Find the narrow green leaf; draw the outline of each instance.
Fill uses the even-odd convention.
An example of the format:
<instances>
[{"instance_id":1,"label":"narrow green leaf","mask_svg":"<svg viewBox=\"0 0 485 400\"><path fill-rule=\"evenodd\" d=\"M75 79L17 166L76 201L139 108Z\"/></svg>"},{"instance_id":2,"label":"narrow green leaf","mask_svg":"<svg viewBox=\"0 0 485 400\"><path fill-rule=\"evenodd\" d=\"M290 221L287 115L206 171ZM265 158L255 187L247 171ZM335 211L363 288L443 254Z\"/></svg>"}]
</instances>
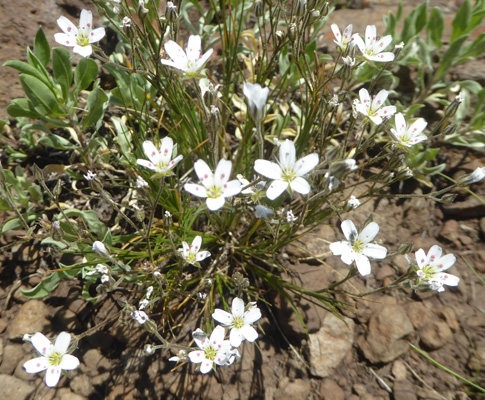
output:
<instances>
[{"instance_id":1,"label":"narrow green leaf","mask_svg":"<svg viewBox=\"0 0 485 400\"><path fill-rule=\"evenodd\" d=\"M15 60L11 60L6 62L2 65L13 68L22 73L29 75L31 75L37 78L47 85L48 85L50 84L49 80L45 77L45 75L29 64L21 61Z\"/></svg>"},{"instance_id":2,"label":"narrow green leaf","mask_svg":"<svg viewBox=\"0 0 485 400\"><path fill-rule=\"evenodd\" d=\"M428 11L427 13L428 7L428 1L427 1L415 8L416 12L415 29L415 33L418 34L423 30L427 23L428 18L427 17Z\"/></svg>"},{"instance_id":3,"label":"narrow green leaf","mask_svg":"<svg viewBox=\"0 0 485 400\"><path fill-rule=\"evenodd\" d=\"M448 70L453 64L453 60L458 57L461 47L469 35L463 35L454 41L450 46L443 56L440 61L440 65L436 73L434 78L435 82L439 79L445 75Z\"/></svg>"},{"instance_id":4,"label":"narrow green leaf","mask_svg":"<svg viewBox=\"0 0 485 400\"><path fill-rule=\"evenodd\" d=\"M57 110L57 100L47 85L40 80L33 76L24 74L21 74L19 78L21 82L24 91L31 102L35 111L41 115L48 116L54 114Z\"/></svg>"},{"instance_id":5,"label":"narrow green leaf","mask_svg":"<svg viewBox=\"0 0 485 400\"><path fill-rule=\"evenodd\" d=\"M442 44L442 38L444 27L444 13L440 7L433 7L429 20L427 28L429 40L431 40L438 50L440 49Z\"/></svg>"},{"instance_id":6,"label":"narrow green leaf","mask_svg":"<svg viewBox=\"0 0 485 400\"><path fill-rule=\"evenodd\" d=\"M11 101L10 105L6 108L9 115L15 118L20 117L25 117L33 119L36 119L40 117L40 115L34 108L31 102L27 99L22 98L18 98Z\"/></svg>"},{"instance_id":7,"label":"narrow green leaf","mask_svg":"<svg viewBox=\"0 0 485 400\"><path fill-rule=\"evenodd\" d=\"M108 104L109 97L106 94L100 87L98 87L90 92L87 99L87 108L88 112L83 118L82 124L84 130L93 125L97 127L99 121L100 123L104 115L105 110Z\"/></svg>"},{"instance_id":8,"label":"narrow green leaf","mask_svg":"<svg viewBox=\"0 0 485 400\"><path fill-rule=\"evenodd\" d=\"M46 37L41 26L39 28L36 35L34 41L34 53L45 68L49 64L50 58L50 47Z\"/></svg>"},{"instance_id":9,"label":"narrow green leaf","mask_svg":"<svg viewBox=\"0 0 485 400\"><path fill-rule=\"evenodd\" d=\"M54 148L60 150L70 150L75 149L75 144L74 146L71 142L64 138L60 136L53 134L50 135L42 137L38 140L38 143L48 147Z\"/></svg>"},{"instance_id":10,"label":"narrow green leaf","mask_svg":"<svg viewBox=\"0 0 485 400\"><path fill-rule=\"evenodd\" d=\"M76 85L75 89L77 93L88 88L90 84L94 81L98 73L98 67L95 61L89 58L82 58L78 64L76 68L74 76L74 80Z\"/></svg>"},{"instance_id":11,"label":"narrow green leaf","mask_svg":"<svg viewBox=\"0 0 485 400\"><path fill-rule=\"evenodd\" d=\"M71 87L73 78L73 74L69 51L63 48L54 48L53 51L52 65L54 77L57 83L61 86L64 100L67 101L70 87Z\"/></svg>"},{"instance_id":12,"label":"narrow green leaf","mask_svg":"<svg viewBox=\"0 0 485 400\"><path fill-rule=\"evenodd\" d=\"M460 53L459 57L454 64L455 65L466 61L471 58L477 57L484 53L485 53L485 33L481 33L472 43L463 47Z\"/></svg>"},{"instance_id":13,"label":"narrow green leaf","mask_svg":"<svg viewBox=\"0 0 485 400\"><path fill-rule=\"evenodd\" d=\"M62 279L68 279L73 277L77 275L82 269L82 267L67 267L60 264L61 267L64 267L63 270L55 271L53 274L46 278L33 288L28 290L21 290L22 294L30 299L35 298L39 298L44 297L54 291Z\"/></svg>"},{"instance_id":14,"label":"narrow green leaf","mask_svg":"<svg viewBox=\"0 0 485 400\"><path fill-rule=\"evenodd\" d=\"M14 218L5 222L2 226L0 230L0 234L2 234L10 230L16 230L24 228L19 218Z\"/></svg>"},{"instance_id":15,"label":"narrow green leaf","mask_svg":"<svg viewBox=\"0 0 485 400\"><path fill-rule=\"evenodd\" d=\"M451 44L461 36L467 33L468 27L471 21L472 15L472 8L470 0L465 0L462 4L457 13L452 23L452 31L450 41Z\"/></svg>"}]
</instances>

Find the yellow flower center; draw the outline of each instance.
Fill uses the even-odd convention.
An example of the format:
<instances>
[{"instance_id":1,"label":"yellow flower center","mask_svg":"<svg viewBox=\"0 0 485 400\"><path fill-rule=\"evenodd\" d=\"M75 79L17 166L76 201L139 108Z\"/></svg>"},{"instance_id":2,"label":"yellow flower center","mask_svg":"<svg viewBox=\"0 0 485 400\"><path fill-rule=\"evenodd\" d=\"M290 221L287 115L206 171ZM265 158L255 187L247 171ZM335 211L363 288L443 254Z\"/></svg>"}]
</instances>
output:
<instances>
[{"instance_id":1,"label":"yellow flower center","mask_svg":"<svg viewBox=\"0 0 485 400\"><path fill-rule=\"evenodd\" d=\"M52 366L59 366L62 360L63 355L57 352L52 352L48 357L48 363Z\"/></svg>"}]
</instances>

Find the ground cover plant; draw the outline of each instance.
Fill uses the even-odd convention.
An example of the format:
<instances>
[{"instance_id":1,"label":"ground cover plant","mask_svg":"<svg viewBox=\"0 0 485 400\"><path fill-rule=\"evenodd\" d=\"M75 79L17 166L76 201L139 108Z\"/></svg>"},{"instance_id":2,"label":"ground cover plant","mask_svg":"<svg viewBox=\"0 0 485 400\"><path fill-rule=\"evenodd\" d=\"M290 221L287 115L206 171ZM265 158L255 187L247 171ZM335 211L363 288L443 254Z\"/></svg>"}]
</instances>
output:
<instances>
[{"instance_id":1,"label":"ground cover plant","mask_svg":"<svg viewBox=\"0 0 485 400\"><path fill-rule=\"evenodd\" d=\"M287 303L305 328L307 323L294 301L295 296L311 302L340 318L353 307L341 295L360 297L389 290L438 291L457 286L460 279L451 272L457 257L438 245L416 250L407 241L386 249L379 240L384 233L369 213L363 226L358 226L345 214L377 198L423 198L446 204L453 202L456 188L467 188L485 177L484 166L435 188L434 177L443 176L445 165L437 163L440 143L471 148L483 148L483 87L474 81L447 82L447 70L483 53L485 36L469 37L485 16L483 1L465 1L455 16L449 47L442 46L442 12L424 3L407 16L400 35L396 27L403 11L387 16L388 32L380 32L371 24L362 32L332 24L333 3L322 1L238 1L200 2L118 1L93 1L106 27L93 27L93 13L83 9L78 23L60 16L55 41L64 47L52 47L40 28L25 62L13 60L4 64L19 71L25 97L14 100L7 110L20 131L21 151L6 147L5 157L11 164L28 158L28 151L41 145L62 153L66 164L54 164L45 159L27 168L3 166L0 173L1 207L13 214L2 226L1 233L24 228L26 240L39 240L52 256L53 267L36 286L21 293L32 300L52 294L63 279L77 279L83 299L94 304L112 299L119 308L98 325L76 335L61 331L53 344L40 332L25 337L41 355L23 365L28 373L45 371L46 386L56 386L63 370L73 370L80 364L72 353L80 342L114 320L132 320L149 334L144 350L149 356L159 351L177 367L207 374L240 362L242 343L256 343L261 334L257 324L277 293ZM325 247L349 267L346 276L318 290L309 290L286 279L285 248L337 217L342 231L341 238ZM400 255L406 255L409 268L388 285L365 292L350 292L342 286L355 276L367 276L383 261ZM400 94L396 71L402 67L417 67L414 89ZM322 31L332 31L335 57L319 49ZM403 193L405 180L415 180L428 189L421 193ZM435 116L428 121L419 113L431 103L439 106ZM114 39L110 50L99 47L108 30Z\"/></svg>"}]
</instances>

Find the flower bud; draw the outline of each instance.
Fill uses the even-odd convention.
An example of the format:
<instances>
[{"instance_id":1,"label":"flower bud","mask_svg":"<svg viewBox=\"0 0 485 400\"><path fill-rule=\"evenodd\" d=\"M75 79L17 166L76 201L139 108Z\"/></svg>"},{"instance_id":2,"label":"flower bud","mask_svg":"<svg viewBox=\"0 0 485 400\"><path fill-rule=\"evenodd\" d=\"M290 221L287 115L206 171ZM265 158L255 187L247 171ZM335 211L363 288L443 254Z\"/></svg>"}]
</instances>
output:
<instances>
[{"instance_id":1,"label":"flower bud","mask_svg":"<svg viewBox=\"0 0 485 400\"><path fill-rule=\"evenodd\" d=\"M345 211L349 211L357 208L361 205L360 201L354 196L352 195L347 201L344 207Z\"/></svg>"},{"instance_id":2,"label":"flower bud","mask_svg":"<svg viewBox=\"0 0 485 400\"><path fill-rule=\"evenodd\" d=\"M401 169L397 172L397 176L396 176L399 181L405 180L410 178L413 177L413 173L411 169L408 167L406 167Z\"/></svg>"},{"instance_id":3,"label":"flower bud","mask_svg":"<svg viewBox=\"0 0 485 400\"><path fill-rule=\"evenodd\" d=\"M214 132L218 132L222 125L222 123L221 116L219 108L213 105L212 104L210 110L209 123L210 129Z\"/></svg>"},{"instance_id":4,"label":"flower bud","mask_svg":"<svg viewBox=\"0 0 485 400\"><path fill-rule=\"evenodd\" d=\"M146 344L144 348L144 351L146 355L153 355L155 353L156 349L153 345L149 344Z\"/></svg>"},{"instance_id":5,"label":"flower bud","mask_svg":"<svg viewBox=\"0 0 485 400\"><path fill-rule=\"evenodd\" d=\"M166 16L167 21L172 22L178 20L179 16L177 11L177 7L174 5L172 1L168 1L167 3L165 16Z\"/></svg>"},{"instance_id":6,"label":"flower bud","mask_svg":"<svg viewBox=\"0 0 485 400\"><path fill-rule=\"evenodd\" d=\"M332 164L329 169L329 173L330 175L339 179L341 178L347 174L357 169L356 162L354 159L344 159L346 160L342 160L332 163Z\"/></svg>"},{"instance_id":7,"label":"flower bud","mask_svg":"<svg viewBox=\"0 0 485 400\"><path fill-rule=\"evenodd\" d=\"M291 23L288 27L287 35L288 35L289 40L293 42L296 40L297 32L297 27L295 23Z\"/></svg>"},{"instance_id":8,"label":"flower bud","mask_svg":"<svg viewBox=\"0 0 485 400\"><path fill-rule=\"evenodd\" d=\"M327 0L322 7L321 11L320 12L323 17L328 15L329 9L329 3Z\"/></svg>"},{"instance_id":9,"label":"flower bud","mask_svg":"<svg viewBox=\"0 0 485 400\"><path fill-rule=\"evenodd\" d=\"M35 163L33 168L34 170L34 178L39 181L44 181L44 178L42 169L36 164ZM2 174L3 176L3 172L2 170Z\"/></svg>"},{"instance_id":10,"label":"flower bud","mask_svg":"<svg viewBox=\"0 0 485 400\"><path fill-rule=\"evenodd\" d=\"M59 179L56 184L52 192L55 198L57 198L60 194L62 190L62 181Z\"/></svg>"},{"instance_id":11,"label":"flower bud","mask_svg":"<svg viewBox=\"0 0 485 400\"><path fill-rule=\"evenodd\" d=\"M457 196L457 194L447 193L441 197L440 202L444 204L448 204L453 203Z\"/></svg>"},{"instance_id":12,"label":"flower bud","mask_svg":"<svg viewBox=\"0 0 485 400\"><path fill-rule=\"evenodd\" d=\"M398 57L404 46L404 42L400 42L400 43L395 45L393 50L394 56L395 54L395 60Z\"/></svg>"},{"instance_id":13,"label":"flower bud","mask_svg":"<svg viewBox=\"0 0 485 400\"><path fill-rule=\"evenodd\" d=\"M413 252L414 248L414 244L410 242L405 242L400 245L396 254L407 254Z\"/></svg>"},{"instance_id":14,"label":"flower bud","mask_svg":"<svg viewBox=\"0 0 485 400\"><path fill-rule=\"evenodd\" d=\"M255 11L254 9L255 14L257 17L261 17L264 16L264 5L262 1L260 0L256 0L254 5Z\"/></svg>"},{"instance_id":15,"label":"flower bud","mask_svg":"<svg viewBox=\"0 0 485 400\"><path fill-rule=\"evenodd\" d=\"M457 183L462 186L470 185L478 182L484 178L485 176L485 167L478 167L470 174L464 175L459 178L458 177Z\"/></svg>"},{"instance_id":16,"label":"flower bud","mask_svg":"<svg viewBox=\"0 0 485 400\"><path fill-rule=\"evenodd\" d=\"M451 135L455 133L458 127L458 124L450 124L444 129L443 134L444 135L446 136Z\"/></svg>"},{"instance_id":17,"label":"flower bud","mask_svg":"<svg viewBox=\"0 0 485 400\"><path fill-rule=\"evenodd\" d=\"M110 254L110 252L109 251L101 241L95 241L92 246L92 250L101 257L108 258L109 258Z\"/></svg>"},{"instance_id":18,"label":"flower bud","mask_svg":"<svg viewBox=\"0 0 485 400\"><path fill-rule=\"evenodd\" d=\"M281 45L284 41L286 36L284 32L280 30L277 30L275 34L276 34L278 45Z\"/></svg>"},{"instance_id":19,"label":"flower bud","mask_svg":"<svg viewBox=\"0 0 485 400\"><path fill-rule=\"evenodd\" d=\"M460 93L450 104L445 111L445 118L450 118L454 116L455 115L458 108L463 101L464 100L464 96Z\"/></svg>"},{"instance_id":20,"label":"flower bud","mask_svg":"<svg viewBox=\"0 0 485 400\"><path fill-rule=\"evenodd\" d=\"M61 226L60 221L55 221L52 223L51 230L51 235L54 240L61 240L64 232Z\"/></svg>"}]
</instances>

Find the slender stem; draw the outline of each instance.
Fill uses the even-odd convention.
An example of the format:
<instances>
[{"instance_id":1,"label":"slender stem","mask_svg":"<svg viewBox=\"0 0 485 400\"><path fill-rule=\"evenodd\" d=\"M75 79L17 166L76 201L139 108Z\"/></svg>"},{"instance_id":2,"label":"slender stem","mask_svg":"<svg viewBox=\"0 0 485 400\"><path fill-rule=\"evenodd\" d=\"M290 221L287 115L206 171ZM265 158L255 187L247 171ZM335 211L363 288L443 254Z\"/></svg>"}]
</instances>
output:
<instances>
[{"instance_id":1,"label":"slender stem","mask_svg":"<svg viewBox=\"0 0 485 400\"><path fill-rule=\"evenodd\" d=\"M153 255L151 247L150 238L150 234L155 212L162 193L164 185L164 182L163 177L160 181L160 186L156 197L151 210L148 224L146 230L146 235L147 247L148 249L151 262L153 263L154 259L153 260Z\"/></svg>"}]
</instances>

